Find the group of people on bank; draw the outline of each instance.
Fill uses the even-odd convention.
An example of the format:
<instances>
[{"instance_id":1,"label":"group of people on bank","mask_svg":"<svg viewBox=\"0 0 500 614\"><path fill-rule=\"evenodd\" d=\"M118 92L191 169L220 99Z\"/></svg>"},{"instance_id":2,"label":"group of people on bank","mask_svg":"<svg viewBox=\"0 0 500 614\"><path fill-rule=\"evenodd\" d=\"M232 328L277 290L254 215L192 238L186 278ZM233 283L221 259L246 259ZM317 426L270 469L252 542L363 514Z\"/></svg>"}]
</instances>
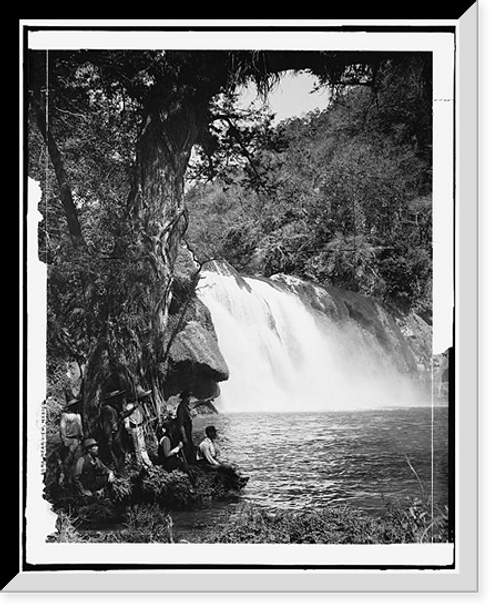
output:
<instances>
[{"instance_id":1,"label":"group of people on bank","mask_svg":"<svg viewBox=\"0 0 500 614\"><path fill-rule=\"evenodd\" d=\"M156 429L157 453L153 464L146 443L146 428L157 420L149 411L147 405L152 391L138 387L134 401L126 403L126 390L113 390L106 395L100 408L99 422L101 438L109 455L109 463L105 464L100 458L98 441L92 437L84 437L80 399L72 399L66 405L61 416L59 427L61 443L59 484L72 484L86 497L96 494L115 481L116 474L122 475L125 468L125 459L131 445L136 464L146 469L156 464L168 471L179 470L187 474L192 481L194 467L219 471L236 479L235 485L241 489L249 480L236 474L233 466L220 462L220 449L217 443L217 432L214 426L207 426L205 437L196 448L194 444L189 391L182 392L175 416L170 416Z\"/></svg>"}]
</instances>

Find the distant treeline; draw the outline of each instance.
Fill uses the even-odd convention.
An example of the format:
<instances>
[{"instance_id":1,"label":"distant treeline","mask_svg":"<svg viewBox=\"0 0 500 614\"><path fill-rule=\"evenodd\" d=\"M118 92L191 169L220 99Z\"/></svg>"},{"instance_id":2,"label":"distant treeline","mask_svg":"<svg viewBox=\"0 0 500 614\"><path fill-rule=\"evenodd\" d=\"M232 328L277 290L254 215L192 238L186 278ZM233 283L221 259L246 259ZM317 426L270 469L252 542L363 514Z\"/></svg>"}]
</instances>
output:
<instances>
[{"instance_id":1,"label":"distant treeline","mask_svg":"<svg viewBox=\"0 0 500 614\"><path fill-rule=\"evenodd\" d=\"M327 110L312 112L301 118L290 119L275 126L269 121L261 121L240 135L241 153L238 164L232 159L220 160L216 179L193 182L186 196L191 219L188 234L191 248L203 256L225 258L242 273L268 275L282 272L323 284L329 283L374 297L404 311L414 309L427 319L431 318L432 268L432 182L431 111L422 89L410 71L405 87L389 81L376 93L364 86L345 88L336 94Z\"/></svg>"}]
</instances>

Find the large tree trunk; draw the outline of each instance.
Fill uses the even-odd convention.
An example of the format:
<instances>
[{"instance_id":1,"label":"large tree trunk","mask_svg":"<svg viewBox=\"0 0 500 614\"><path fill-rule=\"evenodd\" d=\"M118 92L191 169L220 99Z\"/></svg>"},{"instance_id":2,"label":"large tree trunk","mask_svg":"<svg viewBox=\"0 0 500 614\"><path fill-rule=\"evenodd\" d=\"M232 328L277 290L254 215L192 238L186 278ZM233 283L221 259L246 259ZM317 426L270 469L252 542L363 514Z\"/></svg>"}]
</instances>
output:
<instances>
[{"instance_id":1,"label":"large tree trunk","mask_svg":"<svg viewBox=\"0 0 500 614\"><path fill-rule=\"evenodd\" d=\"M184 204L184 178L192 148L198 133L195 110L190 103L171 103L167 102L153 104L144 121L137 148L137 167L136 182L130 201L130 212L137 225L142 254L149 262L161 286L163 282L167 282L166 286L158 288L158 303L155 310L161 323L165 324L168 289L180 241L187 228L187 214Z\"/></svg>"},{"instance_id":2,"label":"large tree trunk","mask_svg":"<svg viewBox=\"0 0 500 614\"><path fill-rule=\"evenodd\" d=\"M130 212L137 225L141 257L147 261L150 267L150 299L146 307L145 319L150 321L150 329L142 344L142 354L139 366L142 376L148 378L155 391L159 385L157 367L162 358L168 316L169 296L179 245L187 229L188 216L184 201L184 179L192 148L198 136L197 113L192 101L164 96L161 89L146 114L138 142L136 183L130 199Z\"/></svg>"},{"instance_id":3,"label":"large tree trunk","mask_svg":"<svg viewBox=\"0 0 500 614\"><path fill-rule=\"evenodd\" d=\"M110 294L108 304L109 310L102 319L101 331L87 363L85 397L87 431L91 432L98 424L99 410L104 390L124 386L132 398L137 384L152 389L155 408L162 400L162 388L158 368L166 347L164 336L168 320L169 292L179 245L187 228L188 218L184 203L184 178L192 148L198 135L196 106L191 101L165 96L159 91L146 110L137 146L135 180L128 200L129 230L122 249L126 255L128 280L124 279L125 292L135 294L129 305L126 293L121 300L117 300L120 289ZM109 287L126 270L123 266L120 272L109 272Z\"/></svg>"}]
</instances>

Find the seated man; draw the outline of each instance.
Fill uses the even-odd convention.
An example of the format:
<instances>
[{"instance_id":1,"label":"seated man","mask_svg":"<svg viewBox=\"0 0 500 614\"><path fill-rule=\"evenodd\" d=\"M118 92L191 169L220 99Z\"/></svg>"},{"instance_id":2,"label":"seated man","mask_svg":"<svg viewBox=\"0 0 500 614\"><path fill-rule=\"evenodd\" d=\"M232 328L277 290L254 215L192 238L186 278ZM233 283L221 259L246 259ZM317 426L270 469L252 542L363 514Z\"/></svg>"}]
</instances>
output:
<instances>
[{"instance_id":1,"label":"seated man","mask_svg":"<svg viewBox=\"0 0 500 614\"><path fill-rule=\"evenodd\" d=\"M170 472L175 470L179 470L187 474L192 484L194 484L194 476L190 467L187 463L183 451L183 442L179 440L176 430L175 425L173 421L166 421L160 428L159 433L158 456L158 464L163 467L166 471Z\"/></svg>"},{"instance_id":2,"label":"seated man","mask_svg":"<svg viewBox=\"0 0 500 614\"><path fill-rule=\"evenodd\" d=\"M187 472L188 470L187 463L185 463L182 455L183 443L176 435L174 425L172 421L167 421L160 426L158 452L158 461L161 466L168 471L172 471L175 469L179 469Z\"/></svg>"},{"instance_id":3,"label":"seated man","mask_svg":"<svg viewBox=\"0 0 500 614\"><path fill-rule=\"evenodd\" d=\"M98 456L98 445L95 439L89 438L84 441L84 447L85 453L78 459L75 469L75 482L82 494L87 497L97 494L114 481L114 475L112 471L102 463Z\"/></svg>"},{"instance_id":4,"label":"seated man","mask_svg":"<svg viewBox=\"0 0 500 614\"><path fill-rule=\"evenodd\" d=\"M196 455L196 459L199 464L206 465L210 467L216 467L220 465L218 458L220 454L220 448L216 442L217 434L216 428L213 426L208 426L205 430L206 436L204 440L199 444Z\"/></svg>"},{"instance_id":5,"label":"seated man","mask_svg":"<svg viewBox=\"0 0 500 614\"><path fill-rule=\"evenodd\" d=\"M219 461L220 453L220 448L216 442L217 434L216 428L211 425L205 428L206 436L199 445L197 450L196 457L198 465L211 470L216 470L220 472L230 479L237 488L242 488L248 481L249 477L242 477L238 475L236 469L230 465Z\"/></svg>"}]
</instances>

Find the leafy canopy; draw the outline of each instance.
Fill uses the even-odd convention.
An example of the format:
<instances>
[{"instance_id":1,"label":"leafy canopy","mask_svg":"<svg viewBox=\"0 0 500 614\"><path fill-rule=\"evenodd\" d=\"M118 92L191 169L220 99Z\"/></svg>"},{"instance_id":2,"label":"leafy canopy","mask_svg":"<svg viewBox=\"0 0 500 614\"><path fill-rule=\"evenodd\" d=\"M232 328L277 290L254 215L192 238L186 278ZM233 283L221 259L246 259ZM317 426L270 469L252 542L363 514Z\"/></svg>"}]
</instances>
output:
<instances>
[{"instance_id":1,"label":"leafy canopy","mask_svg":"<svg viewBox=\"0 0 500 614\"><path fill-rule=\"evenodd\" d=\"M44 185L43 216L39 237L41 259L52 265L49 271L49 347L86 357L105 326L108 341L142 353L143 331L156 324L150 312L150 269L155 263L139 260L135 222L128 203L137 180L137 144L146 115L168 100L170 110L192 107L196 126L196 145L186 179L188 188L183 201L191 215L187 239L200 258L223 257L244 272L267 275L282 272L363 292L408 308L428 309L431 262L431 60L427 54L285 52L81 51L75 52L33 52L29 59L29 88L33 98L41 102L60 151L87 250L84 256L75 254L61 204L55 174L42 137L37 130L33 107L29 110L28 173ZM332 89L332 105L325 113L316 113L275 126L266 113L251 114L236 107L237 88L253 79L263 96L285 70L309 70Z\"/></svg>"}]
</instances>

